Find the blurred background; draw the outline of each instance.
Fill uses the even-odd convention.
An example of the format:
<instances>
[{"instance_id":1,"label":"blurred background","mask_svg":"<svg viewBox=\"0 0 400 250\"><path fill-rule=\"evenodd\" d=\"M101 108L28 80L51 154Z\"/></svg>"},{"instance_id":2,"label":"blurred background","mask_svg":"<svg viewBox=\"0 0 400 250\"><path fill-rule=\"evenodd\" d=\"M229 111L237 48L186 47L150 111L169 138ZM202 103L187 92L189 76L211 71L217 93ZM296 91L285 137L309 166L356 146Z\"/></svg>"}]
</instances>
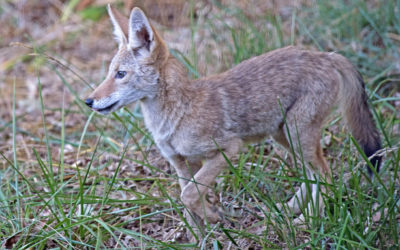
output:
<instances>
[{"instance_id":1,"label":"blurred background","mask_svg":"<svg viewBox=\"0 0 400 250\"><path fill-rule=\"evenodd\" d=\"M67 187L66 196L84 191L79 170L91 180L92 190L86 192L94 197L107 193L107 185L118 168L124 191L112 189L109 193L115 199L123 200L138 199L138 193L131 193L127 190L159 196L163 193L149 176L154 176L169 183L165 189L179 197L179 189L168 165L159 155L143 126L139 108L136 103L106 118L94 114L80 101L106 77L109 62L117 50L117 43L113 40L112 27L106 12L106 4L110 3L127 16L135 5L142 8L168 45L172 54L186 66L192 79L221 72L246 59L284 46L293 45L306 49L339 52L356 65L364 77L375 113L386 132L384 146L398 145L399 135L400 83L400 0L213 0L145 0L141 1L99 0L0 0L0 148L1 198L4 203L0 215L10 222L0 222L0 238L5 247L17 242L21 243L21 232L29 225L29 218L53 217L49 204L40 199L36 208L26 208L33 201L16 198L15 193L20 192L23 198L35 196L36 192L43 192L44 197L55 196L57 188ZM151 224L152 229L140 226L135 222L123 228L143 230L143 234L162 241L184 241L175 231L177 221L171 222L165 227L165 222ZM330 135L342 132L342 127L333 122L324 134L325 151L333 155L330 161L334 161L344 137ZM156 207L165 208L165 199L144 203L139 213L153 213ZM83 234L75 240L83 244L97 244L86 235L90 233L81 228ZM275 234L270 237L272 246L289 247ZM116 244L118 237L110 236L101 243L108 247ZM370 242L391 244L397 240L390 236L388 240L372 238ZM34 239L45 247L60 244L51 234L52 241L44 242ZM292 246L309 237L305 232L293 239ZM123 236L126 246L135 245L141 241ZM77 213L92 212L98 208L82 207ZM44 227L36 225L29 232L39 232ZM241 221L242 225L250 225L252 221ZM44 224L50 225L54 222L43 220ZM47 175L57 181L45 180ZM126 155L121 158L121 154L126 148ZM246 239L244 245L254 240ZM268 149L278 153L280 149ZM29 180L23 182L21 175ZM15 168L22 174L16 174Z\"/></svg>"}]
</instances>

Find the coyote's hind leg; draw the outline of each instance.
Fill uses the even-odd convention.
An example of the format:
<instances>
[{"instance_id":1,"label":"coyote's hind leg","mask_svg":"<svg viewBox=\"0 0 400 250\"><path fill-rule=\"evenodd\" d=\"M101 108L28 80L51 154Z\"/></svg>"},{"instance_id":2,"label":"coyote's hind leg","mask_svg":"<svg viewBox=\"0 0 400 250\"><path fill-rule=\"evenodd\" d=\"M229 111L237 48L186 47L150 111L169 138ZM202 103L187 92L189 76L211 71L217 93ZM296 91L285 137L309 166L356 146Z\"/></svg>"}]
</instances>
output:
<instances>
[{"instance_id":1,"label":"coyote's hind leg","mask_svg":"<svg viewBox=\"0 0 400 250\"><path fill-rule=\"evenodd\" d=\"M308 200L306 187L306 183L304 182L303 182L295 194L287 203L283 205L279 203L277 205L278 209L281 210L288 209L294 214L300 214L304 205ZM289 143L284 132L283 131L283 127L278 133L273 136L274 140L280 144L285 147L288 152L291 152L290 144Z\"/></svg>"},{"instance_id":2,"label":"coyote's hind leg","mask_svg":"<svg viewBox=\"0 0 400 250\"><path fill-rule=\"evenodd\" d=\"M307 115L297 115L300 114L307 114L307 110L303 108L308 106L303 104L303 105L294 106L287 115L286 119L288 130L283 131L287 140L291 139L297 157L305 164L308 180L313 181L314 182L308 190L307 183L303 183L301 189L296 193L303 197L306 194L311 194L311 201L308 202L307 211L309 215L315 215L317 211L322 212L324 208L324 204L321 194L326 192L325 185L320 185L316 183L316 179L320 181L324 180L329 183L331 180L331 169L329 168L323 155L320 143L321 131L323 119L330 110L324 110ZM296 204L297 195L290 201L288 205L291 205L291 201ZM300 215L298 219L303 219L305 215ZM295 205L294 208L298 208Z\"/></svg>"}]
</instances>

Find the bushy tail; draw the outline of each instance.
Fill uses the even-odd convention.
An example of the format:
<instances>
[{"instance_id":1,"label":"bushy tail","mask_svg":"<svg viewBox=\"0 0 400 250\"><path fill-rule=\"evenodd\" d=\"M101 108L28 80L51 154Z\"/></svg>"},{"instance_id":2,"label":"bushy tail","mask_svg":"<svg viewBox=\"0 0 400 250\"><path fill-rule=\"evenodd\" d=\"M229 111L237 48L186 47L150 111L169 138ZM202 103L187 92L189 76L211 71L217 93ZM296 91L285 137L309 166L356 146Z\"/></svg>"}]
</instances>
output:
<instances>
[{"instance_id":1,"label":"bushy tail","mask_svg":"<svg viewBox=\"0 0 400 250\"><path fill-rule=\"evenodd\" d=\"M367 103L368 97L365 91L365 84L359 72L355 69L353 65L349 65L349 67L346 67L346 72L342 72L343 78L340 94L341 102L341 109L345 119L354 137L362 148L368 158L381 149L381 143L379 133L375 124ZM377 173L380 167L382 156L375 156L370 159L371 164L375 166ZM368 168L370 176L372 174L372 170Z\"/></svg>"}]
</instances>

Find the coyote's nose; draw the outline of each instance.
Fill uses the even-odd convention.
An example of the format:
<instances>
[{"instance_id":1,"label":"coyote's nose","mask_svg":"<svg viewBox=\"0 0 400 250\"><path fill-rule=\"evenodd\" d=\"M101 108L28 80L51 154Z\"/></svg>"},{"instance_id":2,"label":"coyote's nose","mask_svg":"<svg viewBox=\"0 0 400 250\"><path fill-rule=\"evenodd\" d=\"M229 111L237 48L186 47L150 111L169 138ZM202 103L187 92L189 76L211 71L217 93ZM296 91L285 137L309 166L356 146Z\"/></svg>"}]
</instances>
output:
<instances>
[{"instance_id":1,"label":"coyote's nose","mask_svg":"<svg viewBox=\"0 0 400 250\"><path fill-rule=\"evenodd\" d=\"M93 104L93 99L89 98L88 97L85 101L86 104L91 108Z\"/></svg>"}]
</instances>

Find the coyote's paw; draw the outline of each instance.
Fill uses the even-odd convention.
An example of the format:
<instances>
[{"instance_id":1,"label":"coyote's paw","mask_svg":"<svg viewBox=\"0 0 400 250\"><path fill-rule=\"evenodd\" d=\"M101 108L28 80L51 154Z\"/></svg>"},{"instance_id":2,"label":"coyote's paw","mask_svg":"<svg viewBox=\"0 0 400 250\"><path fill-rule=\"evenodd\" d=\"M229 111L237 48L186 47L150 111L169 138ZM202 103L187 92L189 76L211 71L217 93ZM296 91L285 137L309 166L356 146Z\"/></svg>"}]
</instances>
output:
<instances>
[{"instance_id":1,"label":"coyote's paw","mask_svg":"<svg viewBox=\"0 0 400 250\"><path fill-rule=\"evenodd\" d=\"M223 220L224 216L224 213L222 209L216 206L210 205L207 210L207 207L206 210L206 215L208 222L214 224L218 222Z\"/></svg>"},{"instance_id":2,"label":"coyote's paw","mask_svg":"<svg viewBox=\"0 0 400 250\"><path fill-rule=\"evenodd\" d=\"M190 210L200 217L203 220L208 222L209 223L214 224L222 220L224 216L222 209L221 209L216 206L214 206L209 203L205 201L204 202L204 203L199 202L198 206L194 207L191 207Z\"/></svg>"},{"instance_id":3,"label":"coyote's paw","mask_svg":"<svg viewBox=\"0 0 400 250\"><path fill-rule=\"evenodd\" d=\"M198 197L192 196L187 195L184 191L181 197L181 198L186 207L191 211L197 215L203 220L207 220L210 223L214 224L223 219L223 215L224 215L223 211L219 208L215 206L214 207L211 203L204 199L199 199Z\"/></svg>"}]
</instances>

